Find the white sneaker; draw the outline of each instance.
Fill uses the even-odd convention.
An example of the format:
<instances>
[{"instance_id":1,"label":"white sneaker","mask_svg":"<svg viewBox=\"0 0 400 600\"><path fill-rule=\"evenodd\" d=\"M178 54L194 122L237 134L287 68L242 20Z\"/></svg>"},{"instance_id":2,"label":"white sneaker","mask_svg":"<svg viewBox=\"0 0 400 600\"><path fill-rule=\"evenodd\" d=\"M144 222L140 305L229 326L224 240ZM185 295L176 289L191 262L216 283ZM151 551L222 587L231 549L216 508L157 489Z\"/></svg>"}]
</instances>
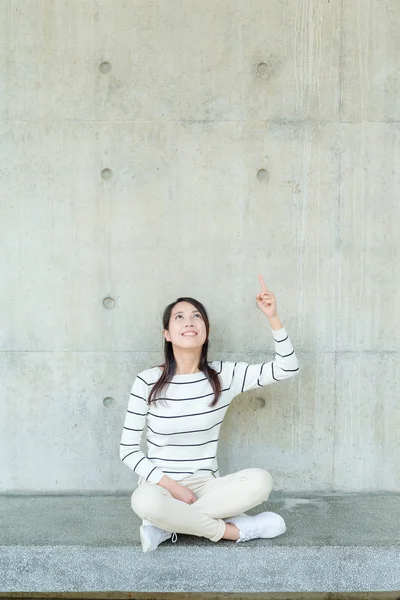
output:
<instances>
[{"instance_id":1,"label":"white sneaker","mask_svg":"<svg viewBox=\"0 0 400 600\"><path fill-rule=\"evenodd\" d=\"M153 551L163 542L171 538L174 544L177 540L177 534L175 533L168 532L153 525L149 524L150 525L142 525L140 528L140 536L142 547L143 552L149 552Z\"/></svg>"},{"instance_id":2,"label":"white sneaker","mask_svg":"<svg viewBox=\"0 0 400 600\"><path fill-rule=\"evenodd\" d=\"M271 512L264 512L254 516L250 516L244 514L227 519L223 519L228 523L232 523L239 529L240 537L236 542L242 542L258 538L274 538L286 532L286 525L284 519L278 514Z\"/></svg>"}]
</instances>

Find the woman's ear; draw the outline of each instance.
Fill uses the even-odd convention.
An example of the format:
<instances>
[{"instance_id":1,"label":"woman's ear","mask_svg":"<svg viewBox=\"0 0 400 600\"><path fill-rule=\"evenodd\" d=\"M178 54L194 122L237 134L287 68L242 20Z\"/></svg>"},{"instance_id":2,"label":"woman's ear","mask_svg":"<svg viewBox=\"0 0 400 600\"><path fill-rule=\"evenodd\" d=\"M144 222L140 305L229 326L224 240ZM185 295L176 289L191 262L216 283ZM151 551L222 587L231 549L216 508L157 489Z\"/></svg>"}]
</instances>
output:
<instances>
[{"instance_id":1,"label":"woman's ear","mask_svg":"<svg viewBox=\"0 0 400 600\"><path fill-rule=\"evenodd\" d=\"M166 341L170 342L171 341L169 335L168 330L164 330L163 334Z\"/></svg>"}]
</instances>

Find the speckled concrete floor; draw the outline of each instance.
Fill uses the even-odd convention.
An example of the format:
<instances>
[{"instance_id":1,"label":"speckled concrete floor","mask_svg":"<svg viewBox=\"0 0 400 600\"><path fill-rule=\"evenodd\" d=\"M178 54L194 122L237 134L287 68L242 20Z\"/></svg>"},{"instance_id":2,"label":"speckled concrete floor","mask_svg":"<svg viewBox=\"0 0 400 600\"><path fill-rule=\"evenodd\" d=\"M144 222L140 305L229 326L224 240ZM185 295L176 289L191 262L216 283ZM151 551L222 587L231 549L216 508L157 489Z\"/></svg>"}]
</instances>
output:
<instances>
[{"instance_id":1,"label":"speckled concrete floor","mask_svg":"<svg viewBox=\"0 0 400 600\"><path fill-rule=\"evenodd\" d=\"M271 510L282 515L287 523L287 534L273 540L255 540L241 544L225 541L216 544L204 539L179 534L177 545L167 541L151 554L142 554L138 535L139 521L130 508L130 496L0 496L0 591L117 591L158 592L216 592L319 591L388 591L400 589L400 494L305 495L298 497L274 493L266 504L248 513L254 514L263 510Z\"/></svg>"}]
</instances>

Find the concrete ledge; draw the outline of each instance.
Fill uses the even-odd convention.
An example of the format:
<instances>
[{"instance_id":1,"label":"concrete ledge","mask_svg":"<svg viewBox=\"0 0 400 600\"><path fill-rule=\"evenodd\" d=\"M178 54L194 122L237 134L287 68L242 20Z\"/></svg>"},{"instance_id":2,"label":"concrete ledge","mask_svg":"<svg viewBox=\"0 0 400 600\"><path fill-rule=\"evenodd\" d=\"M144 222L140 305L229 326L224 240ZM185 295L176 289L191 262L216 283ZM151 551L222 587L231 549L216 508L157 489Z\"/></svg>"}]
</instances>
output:
<instances>
[{"instance_id":1,"label":"concrete ledge","mask_svg":"<svg viewBox=\"0 0 400 600\"><path fill-rule=\"evenodd\" d=\"M273 510L285 518L288 529L286 534L274 540L256 540L241 544L225 541L215 544L204 539L178 535L178 543L165 542L154 553L142 554L138 535L139 521L130 510L130 496L0 496L0 592L161 592L250 593L275 592L379 592L400 590L400 494L348 495L305 495L301 498L273 494L267 504L248 513L254 514L262 510Z\"/></svg>"}]
</instances>

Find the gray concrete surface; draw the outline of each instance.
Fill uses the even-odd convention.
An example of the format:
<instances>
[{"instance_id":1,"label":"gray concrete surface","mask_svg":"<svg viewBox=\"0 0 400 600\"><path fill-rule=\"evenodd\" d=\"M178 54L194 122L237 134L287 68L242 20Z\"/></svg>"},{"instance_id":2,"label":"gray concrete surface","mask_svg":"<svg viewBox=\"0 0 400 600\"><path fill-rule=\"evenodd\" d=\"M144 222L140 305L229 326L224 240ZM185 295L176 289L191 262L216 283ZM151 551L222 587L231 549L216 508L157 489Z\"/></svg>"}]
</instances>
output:
<instances>
[{"instance_id":1,"label":"gray concrete surface","mask_svg":"<svg viewBox=\"0 0 400 600\"><path fill-rule=\"evenodd\" d=\"M72 0L68 2L4 0L0 3L2 84L0 114L1 193L0 198L0 296L0 367L2 412L0 422L0 492L127 492L133 487L132 474L118 459L118 445L130 389L137 372L161 361L161 316L164 306L183 293L203 300L211 317L211 359L270 360L273 346L268 324L255 306L259 271L277 298L279 314L299 355L301 370L298 379L235 399L224 424L219 451L221 474L253 465L268 468L274 476L275 489L287 491L400 491L400 371L399 232L400 216L400 70L400 6L398 0L220 0L206 3L195 0ZM104 308L103 298L113 297L114 308ZM102 179L102 169L111 169L111 178ZM107 396L115 401L110 407L102 404Z\"/></svg>"},{"instance_id":2,"label":"gray concrete surface","mask_svg":"<svg viewBox=\"0 0 400 600\"><path fill-rule=\"evenodd\" d=\"M225 541L214 544L205 539L178 535L178 543L165 542L153 553L143 555L138 535L139 521L130 508L129 496L72 496L0 497L1 542L0 547L0 592L75 592L94 591L173 592L319 592L392 591L400 589L400 494L305 495L298 497L274 493L266 504L248 513L254 514L262 510L271 510L283 515L287 524L287 533L274 540L255 540L241 544Z\"/></svg>"}]
</instances>

